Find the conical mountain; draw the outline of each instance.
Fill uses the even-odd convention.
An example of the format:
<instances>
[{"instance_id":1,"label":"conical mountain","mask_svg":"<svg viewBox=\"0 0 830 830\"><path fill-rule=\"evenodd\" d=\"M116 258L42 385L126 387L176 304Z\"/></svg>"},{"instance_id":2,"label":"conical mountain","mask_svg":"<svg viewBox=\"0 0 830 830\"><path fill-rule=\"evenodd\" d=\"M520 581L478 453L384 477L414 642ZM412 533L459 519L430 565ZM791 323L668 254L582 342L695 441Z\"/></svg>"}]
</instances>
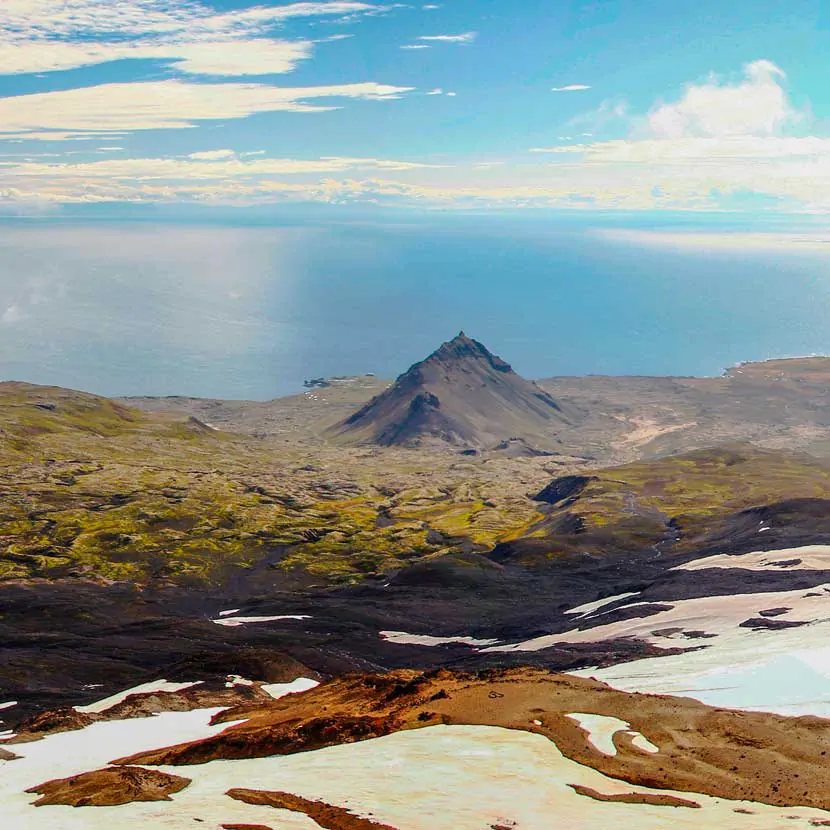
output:
<instances>
[{"instance_id":1,"label":"conical mountain","mask_svg":"<svg viewBox=\"0 0 830 830\"><path fill-rule=\"evenodd\" d=\"M388 389L370 401L356 413L332 428L332 434L351 443L370 443L388 446L409 446L434 442L472 448L490 448L511 439L521 439L534 447L549 448L557 445L556 430L571 423L562 406L540 387L516 374L508 363L491 353L485 346L461 332L455 339L445 343L425 360L414 365Z\"/></svg>"}]
</instances>

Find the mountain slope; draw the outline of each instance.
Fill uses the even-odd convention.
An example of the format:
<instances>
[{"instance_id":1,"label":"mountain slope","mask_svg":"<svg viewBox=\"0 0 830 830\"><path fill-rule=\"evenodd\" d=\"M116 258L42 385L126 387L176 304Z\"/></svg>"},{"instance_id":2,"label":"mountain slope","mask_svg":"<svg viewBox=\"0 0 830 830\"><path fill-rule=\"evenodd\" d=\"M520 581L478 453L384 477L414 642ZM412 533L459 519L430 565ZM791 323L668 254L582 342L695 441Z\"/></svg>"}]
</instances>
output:
<instances>
[{"instance_id":1,"label":"mountain slope","mask_svg":"<svg viewBox=\"0 0 830 830\"><path fill-rule=\"evenodd\" d=\"M522 439L535 445L549 448L557 445L556 430L574 420L553 397L533 383L516 374L507 363L461 332L456 338L444 344L425 360L414 365L388 389L370 401L356 413L333 427L329 433L350 443L371 443L386 446L407 446L437 440L455 446L475 448L490 447L512 439Z\"/></svg>"}]
</instances>

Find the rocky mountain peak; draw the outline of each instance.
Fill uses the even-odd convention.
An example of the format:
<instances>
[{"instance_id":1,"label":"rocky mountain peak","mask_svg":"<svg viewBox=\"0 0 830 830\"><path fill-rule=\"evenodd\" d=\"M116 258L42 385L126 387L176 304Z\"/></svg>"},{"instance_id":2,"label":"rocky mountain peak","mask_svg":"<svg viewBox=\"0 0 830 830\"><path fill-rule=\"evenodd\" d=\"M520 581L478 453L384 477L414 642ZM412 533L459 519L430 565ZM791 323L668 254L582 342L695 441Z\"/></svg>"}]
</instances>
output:
<instances>
[{"instance_id":1,"label":"rocky mountain peak","mask_svg":"<svg viewBox=\"0 0 830 830\"><path fill-rule=\"evenodd\" d=\"M399 377L394 385L373 399L356 413L332 429L332 434L351 443L372 443L384 445L413 445L428 440L464 447L492 448L507 440L523 439L535 446L550 447L557 443L555 428L568 422L560 404L535 384L516 374L508 363L492 353L483 344L461 332L454 338L444 343L424 360L417 363Z\"/></svg>"},{"instance_id":2,"label":"rocky mountain peak","mask_svg":"<svg viewBox=\"0 0 830 830\"><path fill-rule=\"evenodd\" d=\"M491 353L483 344L467 336L463 330L455 338L443 344L424 361L424 363L434 362L449 363L467 360L478 360L483 361L496 371L505 372L512 372L512 367L500 358Z\"/></svg>"}]
</instances>

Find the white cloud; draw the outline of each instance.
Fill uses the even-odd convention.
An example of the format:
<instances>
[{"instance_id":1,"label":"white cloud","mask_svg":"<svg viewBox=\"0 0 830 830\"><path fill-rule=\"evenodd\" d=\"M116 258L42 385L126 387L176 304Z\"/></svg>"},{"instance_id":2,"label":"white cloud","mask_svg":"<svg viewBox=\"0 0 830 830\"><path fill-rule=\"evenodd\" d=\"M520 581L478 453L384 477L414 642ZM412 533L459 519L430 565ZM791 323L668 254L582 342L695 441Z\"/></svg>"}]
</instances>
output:
<instances>
[{"instance_id":1,"label":"white cloud","mask_svg":"<svg viewBox=\"0 0 830 830\"><path fill-rule=\"evenodd\" d=\"M47 42L35 40L18 43L5 43L0 39L0 74L16 74L47 70L52 71L65 70L123 59L150 59L170 61L174 68L184 73L238 76L291 72L298 63L311 56L313 45L310 41L289 42L261 38L257 39L234 39L194 42L123 42L119 43Z\"/></svg>"},{"instance_id":2,"label":"white cloud","mask_svg":"<svg viewBox=\"0 0 830 830\"><path fill-rule=\"evenodd\" d=\"M311 159L272 158L223 148L192 153L190 157L137 159L97 157L97 161L58 164L32 158L30 162L0 161L0 211L10 205L108 201L164 202L181 201L238 204L263 204L288 200L475 208L488 207L630 210L663 209L719 211L754 208L830 214L830 137L793 134L807 124L790 104L779 68L763 61L748 65L741 79L730 83L713 79L685 87L673 102L659 102L647 114L633 115L626 101L612 98L570 121L564 131L577 143L538 148L527 164L504 164L492 161L445 167L398 160L327 157ZM114 135L119 130L185 127L212 120L224 120L272 110L315 111L328 108L336 98L392 99L409 90L372 84L286 89L264 84L196 84L177 80L117 85L0 100L0 124L8 140L59 133L73 137ZM422 94L454 95L438 87ZM610 140L596 140L592 134L618 136ZM738 108L735 89L746 106Z\"/></svg>"},{"instance_id":3,"label":"white cloud","mask_svg":"<svg viewBox=\"0 0 830 830\"><path fill-rule=\"evenodd\" d=\"M220 149L220 150L196 152L188 155L188 158L194 160L220 160L233 158L237 155L233 150L227 149Z\"/></svg>"},{"instance_id":4,"label":"white cloud","mask_svg":"<svg viewBox=\"0 0 830 830\"><path fill-rule=\"evenodd\" d=\"M464 45L473 43L476 39L478 35L476 31L472 31L456 35L443 35L420 36L416 39L420 41L430 42L451 43Z\"/></svg>"},{"instance_id":5,"label":"white cloud","mask_svg":"<svg viewBox=\"0 0 830 830\"><path fill-rule=\"evenodd\" d=\"M627 101L623 98L610 98L602 101L598 107L570 118L563 126L568 133L575 134L586 130L596 133L606 132L612 130L629 129L631 125L630 109Z\"/></svg>"},{"instance_id":6,"label":"white cloud","mask_svg":"<svg viewBox=\"0 0 830 830\"><path fill-rule=\"evenodd\" d=\"M333 108L332 104L307 103L319 99L340 98L374 100L392 100L411 89L378 84L372 82L314 87L280 87L258 84L198 84L175 80L103 85L72 90L25 95L0 99L0 138L21 137L31 138L48 136L50 130L78 134L88 131L98 134L139 130L188 128L203 120L243 118L255 113L276 111L319 112Z\"/></svg>"},{"instance_id":7,"label":"white cloud","mask_svg":"<svg viewBox=\"0 0 830 830\"><path fill-rule=\"evenodd\" d=\"M592 87L588 85L578 84L565 85L565 86L551 88L553 92L558 92L581 91L590 90Z\"/></svg>"},{"instance_id":8,"label":"white cloud","mask_svg":"<svg viewBox=\"0 0 830 830\"><path fill-rule=\"evenodd\" d=\"M406 44L400 46L399 49L410 50L422 50L432 48L428 45L424 44Z\"/></svg>"},{"instance_id":9,"label":"white cloud","mask_svg":"<svg viewBox=\"0 0 830 830\"><path fill-rule=\"evenodd\" d=\"M83 67L126 58L171 61L178 71L191 74L246 75L289 72L312 52L312 42L274 39L271 35L275 26L293 18L376 14L384 7L358 2L302 2L281 6L259 6L218 14L210 6L196 0L61 0L4 0L0 7L0 74L34 73Z\"/></svg>"},{"instance_id":10,"label":"white cloud","mask_svg":"<svg viewBox=\"0 0 830 830\"><path fill-rule=\"evenodd\" d=\"M100 131L78 132L59 131L61 130L36 132L27 131L23 132L5 132L0 129L0 141L5 141L9 143L21 143L25 140L51 141L55 142L74 141L85 141L122 138L128 134L124 132Z\"/></svg>"},{"instance_id":11,"label":"white cloud","mask_svg":"<svg viewBox=\"0 0 830 830\"><path fill-rule=\"evenodd\" d=\"M673 104L660 104L648 115L648 127L653 135L664 138L742 136L773 136L799 119L798 115L790 105L781 83L785 76L781 69L768 60L758 60L744 66L744 80L735 84L722 83L715 77L702 84L689 84L680 100Z\"/></svg>"},{"instance_id":12,"label":"white cloud","mask_svg":"<svg viewBox=\"0 0 830 830\"><path fill-rule=\"evenodd\" d=\"M787 211L830 212L830 138L791 134L807 122L791 104L783 86L784 72L770 61L761 60L745 65L741 78L730 83L711 76L706 82L688 84L676 102L658 102L644 118L634 117L622 103L617 109L608 102L568 123L591 124L595 131L625 128L625 138L531 149L531 153L552 153L554 176L582 178L583 192L596 198L595 178L602 175L607 193L616 193L622 203L638 202L643 207L716 210L743 209L774 209Z\"/></svg>"}]
</instances>

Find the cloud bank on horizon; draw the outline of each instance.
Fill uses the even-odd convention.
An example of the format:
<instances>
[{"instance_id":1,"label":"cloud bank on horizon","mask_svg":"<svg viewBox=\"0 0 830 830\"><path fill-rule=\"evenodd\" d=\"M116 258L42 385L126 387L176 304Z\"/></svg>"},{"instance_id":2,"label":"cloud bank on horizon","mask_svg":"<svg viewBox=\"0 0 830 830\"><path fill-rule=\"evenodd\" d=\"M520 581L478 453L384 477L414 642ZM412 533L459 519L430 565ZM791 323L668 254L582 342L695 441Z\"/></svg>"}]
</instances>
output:
<instances>
[{"instance_id":1,"label":"cloud bank on horizon","mask_svg":"<svg viewBox=\"0 0 830 830\"><path fill-rule=\"evenodd\" d=\"M643 18L626 0L594 5L565 0L555 14L543 3L499 8L472 0L448 6L330 0L281 4L243 0L5 0L0 6L0 210L23 211L79 203L188 203L247 206L291 201L452 208L537 208L770 212L823 214L830 211L830 137L822 110L830 105L823 83L826 28L803 15L809 0L794 0L787 12L768 1L748 15L742 0L700 1L711 12L679 29L676 9ZM700 38L722 31L728 20L733 43L728 56ZM800 49L794 36L813 24L814 47Z\"/></svg>"}]
</instances>

